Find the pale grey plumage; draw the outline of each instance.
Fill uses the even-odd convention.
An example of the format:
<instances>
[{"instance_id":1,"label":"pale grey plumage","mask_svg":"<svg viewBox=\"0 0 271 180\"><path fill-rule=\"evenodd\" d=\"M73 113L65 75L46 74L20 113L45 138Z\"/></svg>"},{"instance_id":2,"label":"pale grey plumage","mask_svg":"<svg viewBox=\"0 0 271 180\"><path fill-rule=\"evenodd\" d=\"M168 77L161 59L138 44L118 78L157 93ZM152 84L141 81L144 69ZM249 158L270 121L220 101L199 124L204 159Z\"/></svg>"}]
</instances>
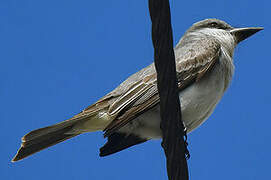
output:
<instances>
[{"instance_id":1,"label":"pale grey plumage","mask_svg":"<svg viewBox=\"0 0 271 180\"><path fill-rule=\"evenodd\" d=\"M147 140L161 137L160 124L159 101L159 96L157 91L156 72L153 64L152 64L131 76L114 90L86 109L82 112L70 119L55 125L33 131L29 133L22 138L22 145L15 157L12 161L17 161L43 149L62 141L83 133L104 130L109 142L101 149L101 156L108 155ZM227 88L231 80L234 69L232 58L236 44L262 29L260 28L249 28L237 29L232 27L223 21L215 19L208 19L199 22L190 27L175 48L176 65L177 75L183 120L186 128L190 132L206 120L211 114ZM117 144L120 139L122 141L118 148ZM117 133L124 133L124 136Z\"/></svg>"}]
</instances>

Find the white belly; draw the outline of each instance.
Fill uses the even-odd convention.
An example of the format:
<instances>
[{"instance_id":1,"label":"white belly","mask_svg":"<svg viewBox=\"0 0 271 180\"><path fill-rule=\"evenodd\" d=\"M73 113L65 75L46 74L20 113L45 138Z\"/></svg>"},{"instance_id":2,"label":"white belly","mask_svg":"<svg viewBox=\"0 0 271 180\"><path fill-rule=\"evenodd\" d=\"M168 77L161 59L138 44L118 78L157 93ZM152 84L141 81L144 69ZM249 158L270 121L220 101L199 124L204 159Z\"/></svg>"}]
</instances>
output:
<instances>
[{"instance_id":1,"label":"white belly","mask_svg":"<svg viewBox=\"0 0 271 180\"><path fill-rule=\"evenodd\" d=\"M224 76L221 72L219 68L215 68L213 71L198 82L190 86L179 93L179 97L181 101L182 119L189 133L200 125L210 116L219 100L220 100L224 92L225 87L224 84ZM161 138L160 121L160 106L158 105L138 117L124 127L120 129L121 132L132 133L137 135L143 138L151 139L156 138Z\"/></svg>"}]
</instances>

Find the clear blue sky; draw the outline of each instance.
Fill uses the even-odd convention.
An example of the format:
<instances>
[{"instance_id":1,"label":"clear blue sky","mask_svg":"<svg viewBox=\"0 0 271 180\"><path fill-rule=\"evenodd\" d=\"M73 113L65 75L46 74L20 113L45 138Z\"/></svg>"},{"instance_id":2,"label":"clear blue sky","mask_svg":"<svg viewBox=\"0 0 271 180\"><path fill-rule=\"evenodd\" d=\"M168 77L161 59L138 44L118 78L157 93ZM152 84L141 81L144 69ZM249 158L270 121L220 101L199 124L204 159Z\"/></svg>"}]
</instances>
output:
<instances>
[{"instance_id":1,"label":"clear blue sky","mask_svg":"<svg viewBox=\"0 0 271 180\"><path fill-rule=\"evenodd\" d=\"M101 1L86 0L74 1L68 0L48 1L34 0L0 0L0 80L1 84L0 93L1 144L0 163L0 179L11 180L22 179L33 180L54 179L77 180L103 180L109 178L113 180L130 179L167 179L165 165L165 158L159 141L152 141L104 158L98 157L99 149L105 142L101 133L85 134L45 150L18 163L10 163L20 145L20 139L23 135L31 130L56 123L71 117L110 91L129 76L152 62L153 54L150 32L150 22L148 14L147 0L105 0ZM189 135L189 148L191 155L189 162L190 177L194 180L205 179L244 179L249 180L270 178L271 147L270 140L271 121L270 116L271 97L270 72L271 63L270 56L270 47L271 33L270 12L271 2L267 0L237 0L220 1L214 0L196 1L171 0L175 44L190 25L195 22L207 18L218 18L226 21L234 26L262 26L266 29L241 43L236 50L235 55L236 70L232 84L213 114L206 123Z\"/></svg>"}]
</instances>

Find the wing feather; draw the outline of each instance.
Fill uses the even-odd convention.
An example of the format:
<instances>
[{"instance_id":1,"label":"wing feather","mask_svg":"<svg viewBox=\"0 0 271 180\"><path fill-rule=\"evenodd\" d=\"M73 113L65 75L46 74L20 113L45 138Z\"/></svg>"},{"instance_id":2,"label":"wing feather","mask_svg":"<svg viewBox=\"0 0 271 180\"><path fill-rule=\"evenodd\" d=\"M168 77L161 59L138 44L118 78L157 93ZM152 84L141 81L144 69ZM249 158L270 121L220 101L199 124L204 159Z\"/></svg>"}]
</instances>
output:
<instances>
[{"instance_id":1,"label":"wing feather","mask_svg":"<svg viewBox=\"0 0 271 180\"><path fill-rule=\"evenodd\" d=\"M119 85L125 87L127 91L122 91L123 92L110 106L108 112L112 115L116 115L116 118L104 129L105 133L104 136L107 137L134 119L141 114L158 104L160 100L158 93L157 86L156 74L155 70L146 70L146 67L144 71L140 71L138 75L139 79L134 79L137 77L137 73L132 76L134 76L131 81L126 84L130 84L128 89L126 85ZM208 71L210 71L217 61L220 54L220 46L218 42L213 39L203 39L195 43L193 43L184 50L183 48L175 49L175 54L177 50L178 51L183 51L180 53L176 53L180 55L176 59L176 66L178 83L178 87L180 91L187 87L191 84L195 82L200 81ZM150 68L154 68L153 63ZM117 91L121 91L119 86Z\"/></svg>"}]
</instances>

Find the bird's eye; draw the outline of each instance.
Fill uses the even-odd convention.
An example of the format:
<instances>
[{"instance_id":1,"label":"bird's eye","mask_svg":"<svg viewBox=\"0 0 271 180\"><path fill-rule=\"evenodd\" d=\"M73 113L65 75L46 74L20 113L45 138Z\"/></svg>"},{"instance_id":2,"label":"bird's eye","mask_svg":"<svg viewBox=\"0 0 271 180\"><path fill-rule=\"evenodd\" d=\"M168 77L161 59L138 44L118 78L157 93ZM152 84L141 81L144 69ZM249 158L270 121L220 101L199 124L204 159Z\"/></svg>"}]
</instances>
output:
<instances>
[{"instance_id":1,"label":"bird's eye","mask_svg":"<svg viewBox=\"0 0 271 180\"><path fill-rule=\"evenodd\" d=\"M211 25L209 26L213 27L217 27L219 25L215 22L213 22L209 24Z\"/></svg>"}]
</instances>

